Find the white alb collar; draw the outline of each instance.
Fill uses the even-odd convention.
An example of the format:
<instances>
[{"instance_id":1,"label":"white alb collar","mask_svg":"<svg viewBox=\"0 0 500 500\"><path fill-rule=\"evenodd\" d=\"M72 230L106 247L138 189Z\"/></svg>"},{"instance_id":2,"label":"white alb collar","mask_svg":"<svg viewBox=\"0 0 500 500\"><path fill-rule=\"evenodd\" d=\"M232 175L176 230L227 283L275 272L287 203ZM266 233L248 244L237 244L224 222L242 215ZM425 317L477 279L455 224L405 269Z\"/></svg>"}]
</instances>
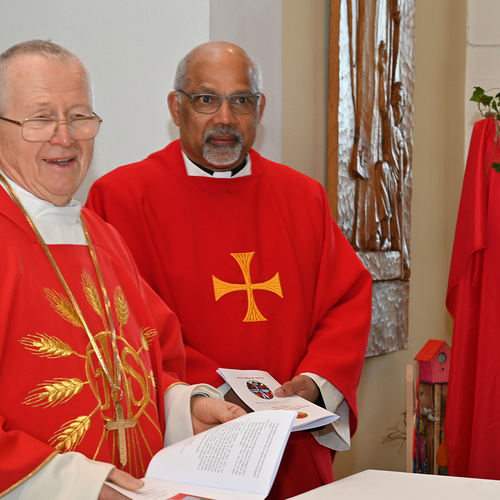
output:
<instances>
[{"instance_id":1,"label":"white alb collar","mask_svg":"<svg viewBox=\"0 0 500 500\"><path fill-rule=\"evenodd\" d=\"M252 173L251 168L251 162L250 155L248 155L247 163L243 169L233 176L217 175L211 175L200 168L189 159L181 149L185 165L187 174L189 176L199 176L217 178L227 178L232 179L249 175ZM221 172L220 174L225 174L225 172Z\"/></svg>"},{"instance_id":2,"label":"white alb collar","mask_svg":"<svg viewBox=\"0 0 500 500\"><path fill-rule=\"evenodd\" d=\"M82 207L81 203L73 199L64 207L60 207L44 200L38 198L8 178L7 180L19 198L23 205L47 244L76 244L87 245L86 240L80 220L80 216Z\"/></svg>"}]
</instances>

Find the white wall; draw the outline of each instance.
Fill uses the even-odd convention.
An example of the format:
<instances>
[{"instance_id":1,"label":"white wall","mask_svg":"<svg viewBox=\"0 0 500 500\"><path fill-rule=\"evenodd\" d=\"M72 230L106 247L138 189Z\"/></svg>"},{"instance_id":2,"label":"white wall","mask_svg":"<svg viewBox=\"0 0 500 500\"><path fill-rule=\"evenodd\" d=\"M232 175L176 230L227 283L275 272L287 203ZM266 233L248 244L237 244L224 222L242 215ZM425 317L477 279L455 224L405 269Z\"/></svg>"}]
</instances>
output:
<instances>
[{"instance_id":1,"label":"white wall","mask_svg":"<svg viewBox=\"0 0 500 500\"><path fill-rule=\"evenodd\" d=\"M467 152L474 123L482 118L475 103L469 101L475 86L481 87L485 90L496 89L486 93L492 96L500 92L500 35L498 27L498 20L500 16L500 2L496 0L468 0L467 36L466 97L465 109L466 113L465 128Z\"/></svg>"},{"instance_id":2,"label":"white wall","mask_svg":"<svg viewBox=\"0 0 500 500\"><path fill-rule=\"evenodd\" d=\"M282 48L281 44L282 30L282 2L265 0L210 0L210 41L223 40L238 44L243 47L259 66L263 75L263 90L266 96L266 106L263 117L259 126L254 148L265 157L277 162L281 161L281 142L282 128L281 124L282 84Z\"/></svg>"},{"instance_id":3,"label":"white wall","mask_svg":"<svg viewBox=\"0 0 500 500\"><path fill-rule=\"evenodd\" d=\"M250 4L241 0L86 0L82 2L69 2L65 0L0 0L0 52L16 43L34 38L49 39L66 47L82 59L92 75L95 93L95 110L103 119L102 128L97 138L92 168L75 198L84 201L90 186L99 176L123 164L139 160L178 137L177 129L170 118L166 102L166 95L172 88L177 62L192 48L211 39L229 40L242 45L262 67L268 103L256 145L262 153L275 160L280 161L281 140L281 2L256 0Z\"/></svg>"},{"instance_id":4,"label":"white wall","mask_svg":"<svg viewBox=\"0 0 500 500\"><path fill-rule=\"evenodd\" d=\"M176 137L176 128L169 118L165 95L171 88L177 62L190 48L209 39L209 2L205 0L165 0L153 2L144 2L133 0L86 0L82 2L69 2L65 0L28 0L21 2L14 0L2 0L0 22L0 47L2 51L15 43L34 38L49 39L66 47L81 57L92 75L95 93L95 110L104 120L96 143L94 161L85 183L76 197L83 200L91 183L102 174L122 164L136 161L161 148L172 138Z\"/></svg>"}]
</instances>

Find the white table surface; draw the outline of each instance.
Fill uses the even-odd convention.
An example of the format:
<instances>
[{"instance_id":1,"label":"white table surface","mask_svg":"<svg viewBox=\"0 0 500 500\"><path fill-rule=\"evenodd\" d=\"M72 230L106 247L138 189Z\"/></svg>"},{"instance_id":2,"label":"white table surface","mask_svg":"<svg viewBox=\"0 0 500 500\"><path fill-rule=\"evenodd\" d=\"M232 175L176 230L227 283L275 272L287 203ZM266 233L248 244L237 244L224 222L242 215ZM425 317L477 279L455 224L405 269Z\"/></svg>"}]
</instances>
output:
<instances>
[{"instance_id":1,"label":"white table surface","mask_svg":"<svg viewBox=\"0 0 500 500\"><path fill-rule=\"evenodd\" d=\"M366 470L297 496L293 497L293 500L427 500L500 500L500 481L475 479L433 475L386 471Z\"/></svg>"}]
</instances>

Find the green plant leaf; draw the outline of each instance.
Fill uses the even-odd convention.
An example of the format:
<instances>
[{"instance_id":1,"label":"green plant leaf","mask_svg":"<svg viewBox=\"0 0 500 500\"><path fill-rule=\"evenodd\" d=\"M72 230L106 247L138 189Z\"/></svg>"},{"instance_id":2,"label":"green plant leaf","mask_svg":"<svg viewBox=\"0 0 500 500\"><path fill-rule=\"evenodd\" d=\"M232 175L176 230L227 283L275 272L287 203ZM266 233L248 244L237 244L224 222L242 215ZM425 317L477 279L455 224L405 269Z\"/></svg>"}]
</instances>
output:
<instances>
[{"instance_id":1,"label":"green plant leaf","mask_svg":"<svg viewBox=\"0 0 500 500\"><path fill-rule=\"evenodd\" d=\"M498 174L499 172L500 174L500 163L496 162L494 162L493 161L492 166Z\"/></svg>"},{"instance_id":2,"label":"green plant leaf","mask_svg":"<svg viewBox=\"0 0 500 500\"><path fill-rule=\"evenodd\" d=\"M474 87L474 91L470 99L472 101L476 102L480 102L480 98L484 95L484 90L480 87Z\"/></svg>"},{"instance_id":3,"label":"green plant leaf","mask_svg":"<svg viewBox=\"0 0 500 500\"><path fill-rule=\"evenodd\" d=\"M485 106L489 106L494 97L484 94L480 97L480 101L479 102Z\"/></svg>"}]
</instances>

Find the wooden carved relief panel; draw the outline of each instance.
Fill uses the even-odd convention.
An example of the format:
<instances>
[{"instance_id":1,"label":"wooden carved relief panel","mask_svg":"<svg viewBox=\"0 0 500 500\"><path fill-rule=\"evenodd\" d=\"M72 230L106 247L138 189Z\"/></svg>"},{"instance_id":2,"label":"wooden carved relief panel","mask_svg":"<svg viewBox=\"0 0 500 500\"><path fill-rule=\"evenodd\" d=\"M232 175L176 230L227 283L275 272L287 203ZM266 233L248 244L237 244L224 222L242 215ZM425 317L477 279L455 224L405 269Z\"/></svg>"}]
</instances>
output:
<instances>
[{"instance_id":1,"label":"wooden carved relief panel","mask_svg":"<svg viewBox=\"0 0 500 500\"><path fill-rule=\"evenodd\" d=\"M413 55L414 15L414 0L331 0L330 39L327 189L332 210L340 227L373 277L373 315L371 332L367 356L386 353L408 347L408 315L410 263L410 240L412 129L414 73Z\"/></svg>"}]
</instances>

